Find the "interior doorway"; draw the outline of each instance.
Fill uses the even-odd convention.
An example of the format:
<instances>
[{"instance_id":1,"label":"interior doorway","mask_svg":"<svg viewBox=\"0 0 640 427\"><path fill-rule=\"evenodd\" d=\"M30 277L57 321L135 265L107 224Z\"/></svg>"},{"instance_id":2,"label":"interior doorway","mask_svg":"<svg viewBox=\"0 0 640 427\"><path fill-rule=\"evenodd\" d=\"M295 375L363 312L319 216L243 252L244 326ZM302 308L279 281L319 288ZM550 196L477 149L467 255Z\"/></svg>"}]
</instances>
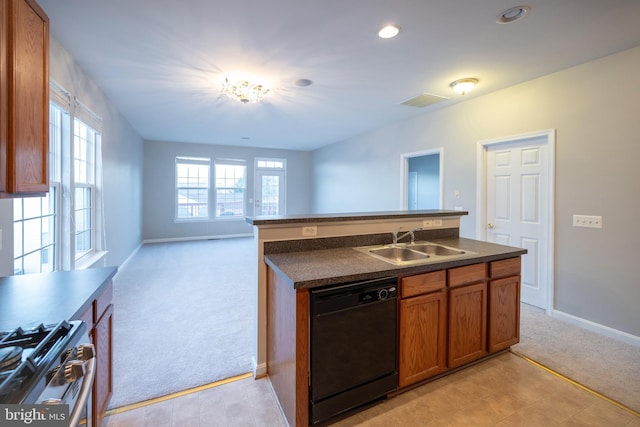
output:
<instances>
[{"instance_id":1,"label":"interior doorway","mask_svg":"<svg viewBox=\"0 0 640 427\"><path fill-rule=\"evenodd\" d=\"M529 252L522 256L521 301L541 308L548 312L553 309L554 176L555 130L550 130L478 142L478 179L477 234L479 239L506 245L525 248Z\"/></svg>"},{"instance_id":2,"label":"interior doorway","mask_svg":"<svg viewBox=\"0 0 640 427\"><path fill-rule=\"evenodd\" d=\"M401 209L408 210L416 210L439 209L443 206L443 181L442 177L443 163L443 148L434 149L418 152L402 154L401 158L402 182L402 205Z\"/></svg>"}]
</instances>

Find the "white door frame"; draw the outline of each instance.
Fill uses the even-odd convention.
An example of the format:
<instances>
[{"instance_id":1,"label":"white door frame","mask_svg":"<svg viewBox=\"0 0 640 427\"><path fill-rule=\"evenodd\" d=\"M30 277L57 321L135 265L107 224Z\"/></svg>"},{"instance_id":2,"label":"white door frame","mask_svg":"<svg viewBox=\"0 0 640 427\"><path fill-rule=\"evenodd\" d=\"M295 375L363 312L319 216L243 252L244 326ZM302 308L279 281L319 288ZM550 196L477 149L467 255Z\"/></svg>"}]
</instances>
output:
<instances>
[{"instance_id":1,"label":"white door frame","mask_svg":"<svg viewBox=\"0 0 640 427\"><path fill-rule=\"evenodd\" d=\"M486 240L486 225L487 193L486 184L487 172L486 168L488 147L494 144L513 142L517 143L523 140L545 137L549 148L549 157L547 166L548 182L547 194L549 195L547 217L549 221L546 237L549 245L547 264L547 272L540 272L540 277L544 277L549 287L547 295L547 306L546 313L552 316L554 309L554 253L555 241L554 237L555 229L555 135L555 129L534 132L480 141L477 144L476 211L476 239L481 240Z\"/></svg>"},{"instance_id":2,"label":"white door frame","mask_svg":"<svg viewBox=\"0 0 640 427\"><path fill-rule=\"evenodd\" d=\"M439 207L442 210L444 197L443 183L444 151L443 147L409 153L401 154L401 187L400 191L401 195L401 203L400 210L408 210L408 182L409 160L410 158L419 157L427 155L439 154L439 190L440 194Z\"/></svg>"}]
</instances>

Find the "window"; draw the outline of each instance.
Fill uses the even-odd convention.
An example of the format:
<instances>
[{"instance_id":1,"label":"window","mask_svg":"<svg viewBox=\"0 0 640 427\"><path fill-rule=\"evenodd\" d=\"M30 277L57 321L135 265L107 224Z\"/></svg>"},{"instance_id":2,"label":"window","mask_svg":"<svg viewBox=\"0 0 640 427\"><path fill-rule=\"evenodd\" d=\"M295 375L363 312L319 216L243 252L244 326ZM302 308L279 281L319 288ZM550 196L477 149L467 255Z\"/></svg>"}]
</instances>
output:
<instances>
[{"instance_id":1,"label":"window","mask_svg":"<svg viewBox=\"0 0 640 427\"><path fill-rule=\"evenodd\" d=\"M96 142L98 135L96 131L76 118L74 122L73 176L74 198L73 218L75 226L74 236L75 240L75 261L93 251L95 247L95 229L94 225L95 217L95 186Z\"/></svg>"},{"instance_id":2,"label":"window","mask_svg":"<svg viewBox=\"0 0 640 427\"><path fill-rule=\"evenodd\" d=\"M284 169L285 167L285 160L271 159L257 159L256 162L256 167L260 169Z\"/></svg>"},{"instance_id":3,"label":"window","mask_svg":"<svg viewBox=\"0 0 640 427\"><path fill-rule=\"evenodd\" d=\"M204 158L176 157L175 181L176 183L176 219L201 219L209 217L210 159Z\"/></svg>"},{"instance_id":4,"label":"window","mask_svg":"<svg viewBox=\"0 0 640 427\"><path fill-rule=\"evenodd\" d=\"M215 218L243 217L245 212L246 166L243 160L217 159L215 165Z\"/></svg>"},{"instance_id":5,"label":"window","mask_svg":"<svg viewBox=\"0 0 640 427\"><path fill-rule=\"evenodd\" d=\"M90 266L97 261L105 249L104 226L96 218L103 219L100 207L101 172L101 118L76 99L72 102L71 94L51 80L50 90L49 131L49 172L50 190L46 196L39 198L14 199L14 274L22 274L81 268Z\"/></svg>"},{"instance_id":6,"label":"window","mask_svg":"<svg viewBox=\"0 0 640 427\"><path fill-rule=\"evenodd\" d=\"M23 198L14 200L14 274L24 274L56 271L56 249L57 241L56 224L55 193L52 192L43 197Z\"/></svg>"},{"instance_id":7,"label":"window","mask_svg":"<svg viewBox=\"0 0 640 427\"><path fill-rule=\"evenodd\" d=\"M13 219L14 237L14 275L55 271L59 269L59 225L61 174L61 145L66 133L65 125L69 118L68 113L55 103L51 103L49 110L49 173L50 191L45 197L15 198L13 203L14 211Z\"/></svg>"}]
</instances>

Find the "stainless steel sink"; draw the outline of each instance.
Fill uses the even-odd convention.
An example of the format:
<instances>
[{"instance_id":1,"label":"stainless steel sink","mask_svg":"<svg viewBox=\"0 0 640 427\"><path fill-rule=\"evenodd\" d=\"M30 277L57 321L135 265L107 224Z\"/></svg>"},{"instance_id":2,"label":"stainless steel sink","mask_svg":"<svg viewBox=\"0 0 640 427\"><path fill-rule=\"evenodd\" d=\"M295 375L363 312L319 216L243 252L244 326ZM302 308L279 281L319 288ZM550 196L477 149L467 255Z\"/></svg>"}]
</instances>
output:
<instances>
[{"instance_id":1,"label":"stainless steel sink","mask_svg":"<svg viewBox=\"0 0 640 427\"><path fill-rule=\"evenodd\" d=\"M406 248L423 253L431 255L445 256L456 255L464 254L466 252L461 250L447 247L441 245L433 244L424 244L416 243L407 245Z\"/></svg>"},{"instance_id":2,"label":"stainless steel sink","mask_svg":"<svg viewBox=\"0 0 640 427\"><path fill-rule=\"evenodd\" d=\"M473 252L465 251L457 248L453 248L430 242L414 242L416 243L406 244L402 243L398 244L357 247L353 249L367 254L378 259L397 265L410 265L431 263L468 255L474 254Z\"/></svg>"},{"instance_id":3,"label":"stainless steel sink","mask_svg":"<svg viewBox=\"0 0 640 427\"><path fill-rule=\"evenodd\" d=\"M382 257L386 258L394 262L399 263L410 261L429 259L429 255L425 253L419 252L403 247L392 246L390 247L385 247L377 249L373 249L369 251L372 254Z\"/></svg>"}]
</instances>

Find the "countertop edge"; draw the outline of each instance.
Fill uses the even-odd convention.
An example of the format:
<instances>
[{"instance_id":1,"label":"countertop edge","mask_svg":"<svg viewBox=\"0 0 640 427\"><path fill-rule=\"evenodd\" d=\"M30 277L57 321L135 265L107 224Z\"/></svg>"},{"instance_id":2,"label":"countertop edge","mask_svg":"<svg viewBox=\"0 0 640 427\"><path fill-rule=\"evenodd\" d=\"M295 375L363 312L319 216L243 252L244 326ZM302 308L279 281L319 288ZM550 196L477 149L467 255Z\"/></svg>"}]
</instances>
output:
<instances>
[{"instance_id":1,"label":"countertop edge","mask_svg":"<svg viewBox=\"0 0 640 427\"><path fill-rule=\"evenodd\" d=\"M350 254L343 250L353 248L344 248L283 254L265 255L264 260L266 264L295 289L309 289L345 283L388 277L398 277L463 266L483 262L489 262L523 255L527 253L526 249L461 238L455 239L463 244L459 246L475 253L471 256L419 265L405 266L398 266L382 261L376 260L364 254L357 255L354 249L353 263L360 266L364 260L372 267L370 271L362 271L362 267L355 267L353 272L348 271L344 266L349 260L344 258ZM326 255L338 250L342 251L337 259L335 268L331 268L330 261L325 260L316 264L312 261L306 262L297 260L308 260L313 257L314 253ZM304 265L304 269L299 265L292 267L297 261ZM327 275L324 271L332 271L332 275ZM469 245L477 246L470 250ZM314 276L313 271L320 272ZM292 259L290 264L287 258ZM492 250L481 250L483 248Z\"/></svg>"},{"instance_id":2,"label":"countertop edge","mask_svg":"<svg viewBox=\"0 0 640 427\"><path fill-rule=\"evenodd\" d=\"M468 215L468 211L436 210L417 210L415 211L397 211L354 213L350 213L299 215L264 217L246 217L246 222L253 226L307 223L340 222L391 219L396 219L420 217L456 217Z\"/></svg>"},{"instance_id":3,"label":"countertop edge","mask_svg":"<svg viewBox=\"0 0 640 427\"><path fill-rule=\"evenodd\" d=\"M103 280L102 282L77 310L70 319L76 319L80 317L89 307L95 299L103 293L106 286L111 283L118 271L117 267L104 267L107 268L113 268Z\"/></svg>"},{"instance_id":4,"label":"countertop edge","mask_svg":"<svg viewBox=\"0 0 640 427\"><path fill-rule=\"evenodd\" d=\"M118 270L116 266L67 271L59 271L47 273L0 277L0 331L14 329L18 327L34 327L41 323L55 323L65 320L73 320L79 318L89 307L91 303L103 293L107 284L111 283Z\"/></svg>"}]
</instances>

